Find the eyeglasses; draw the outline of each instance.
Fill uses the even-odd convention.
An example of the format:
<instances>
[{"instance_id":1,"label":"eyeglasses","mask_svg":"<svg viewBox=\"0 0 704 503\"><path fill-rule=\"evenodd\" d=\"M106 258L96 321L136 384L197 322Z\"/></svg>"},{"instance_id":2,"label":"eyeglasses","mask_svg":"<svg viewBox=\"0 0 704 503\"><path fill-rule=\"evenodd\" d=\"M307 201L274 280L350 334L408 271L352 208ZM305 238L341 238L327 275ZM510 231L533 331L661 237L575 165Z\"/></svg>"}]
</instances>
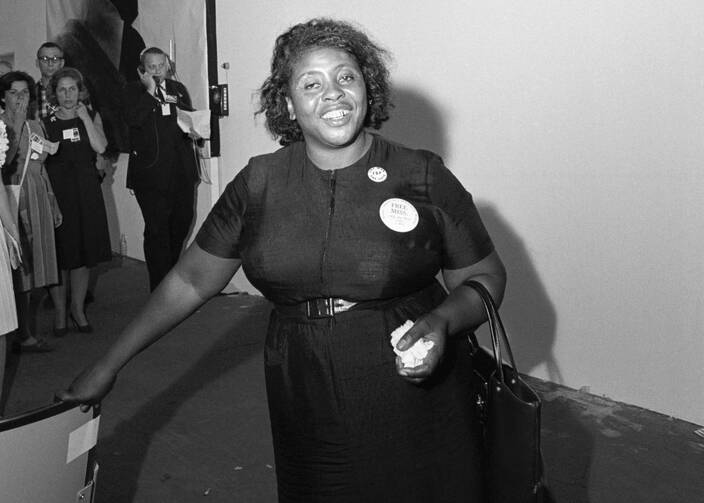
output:
<instances>
[{"instance_id":1,"label":"eyeglasses","mask_svg":"<svg viewBox=\"0 0 704 503\"><path fill-rule=\"evenodd\" d=\"M42 57L38 57L38 60L44 63L50 64L56 64L60 61L63 61L64 59L63 57L59 57L55 56L51 57L45 56L40 56Z\"/></svg>"}]
</instances>

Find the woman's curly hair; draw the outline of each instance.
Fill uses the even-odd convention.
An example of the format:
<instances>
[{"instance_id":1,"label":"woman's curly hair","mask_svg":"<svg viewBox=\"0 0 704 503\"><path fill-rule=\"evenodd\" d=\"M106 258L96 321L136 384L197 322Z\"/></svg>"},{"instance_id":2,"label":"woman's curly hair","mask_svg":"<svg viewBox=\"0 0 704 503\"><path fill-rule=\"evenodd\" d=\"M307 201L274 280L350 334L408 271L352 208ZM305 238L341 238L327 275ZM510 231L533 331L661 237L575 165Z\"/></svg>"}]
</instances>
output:
<instances>
[{"instance_id":1,"label":"woman's curly hair","mask_svg":"<svg viewBox=\"0 0 704 503\"><path fill-rule=\"evenodd\" d=\"M365 83L369 104L363 126L379 129L384 121L388 120L391 103L391 89L388 69L385 62L390 56L387 51L374 43L363 32L346 22L323 18L317 18L294 26L277 38L274 49L271 64L271 73L259 90L260 107L256 114L265 113L267 130L284 146L303 139L303 135L298 123L289 116L286 99L289 94L289 83L294 66L304 53L314 48L331 48L343 50L354 57L361 70Z\"/></svg>"}]
</instances>

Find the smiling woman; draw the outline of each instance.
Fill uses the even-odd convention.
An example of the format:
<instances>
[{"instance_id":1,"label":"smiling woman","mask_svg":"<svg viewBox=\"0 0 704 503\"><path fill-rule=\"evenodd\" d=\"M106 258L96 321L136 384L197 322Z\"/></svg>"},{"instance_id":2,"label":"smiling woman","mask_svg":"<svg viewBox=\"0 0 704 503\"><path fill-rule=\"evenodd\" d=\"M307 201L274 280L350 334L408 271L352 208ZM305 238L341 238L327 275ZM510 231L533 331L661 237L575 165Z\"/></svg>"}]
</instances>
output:
<instances>
[{"instance_id":1,"label":"smiling woman","mask_svg":"<svg viewBox=\"0 0 704 503\"><path fill-rule=\"evenodd\" d=\"M365 134L361 134L367 111L367 98L365 85L361 71L355 59L343 50L328 48L319 48L305 53L296 64L290 87L290 96L286 97L288 111L291 119L297 122L305 138L309 154L319 167L326 169L333 169L343 167L359 158L361 153L368 148L369 137ZM347 155L336 154L334 164L327 163L324 153L327 147L347 148Z\"/></svg>"},{"instance_id":2,"label":"smiling woman","mask_svg":"<svg viewBox=\"0 0 704 503\"><path fill-rule=\"evenodd\" d=\"M464 281L480 281L500 303L505 285L505 271L468 193L434 153L404 147L371 132L388 118L390 91L384 51L355 26L330 19L316 19L292 27L276 40L270 75L261 88L261 108L269 130L284 148L253 158L226 188L197 235L195 242L161 283L147 305L103 358L79 376L61 398L91 404L110 391L119 368L224 287L241 264L249 280L274 304L265 344L265 371L275 455L279 502L319 503L398 502L408 503L485 501L480 469L478 417L469 402L472 367L467 339L454 336L485 321L482 301ZM398 355L420 341L428 351L410 365ZM410 327L398 342L390 343L392 332L401 325ZM442 271L449 295L435 278Z\"/></svg>"},{"instance_id":3,"label":"smiling woman","mask_svg":"<svg viewBox=\"0 0 704 503\"><path fill-rule=\"evenodd\" d=\"M291 115L289 109L289 99L292 93L288 86L295 84L293 77L294 66L299 58L312 49L324 47L341 51L353 59L353 64L361 74L368 102L368 109L364 119L364 126L379 129L384 121L388 119L391 105L389 75L385 62L390 56L388 52L370 40L364 33L350 25L342 23L328 33L324 33L326 21L299 24L277 38L271 65L271 74L265 81L260 91L261 106L258 113L265 113L268 130L283 146L303 139L301 127Z\"/></svg>"}]
</instances>

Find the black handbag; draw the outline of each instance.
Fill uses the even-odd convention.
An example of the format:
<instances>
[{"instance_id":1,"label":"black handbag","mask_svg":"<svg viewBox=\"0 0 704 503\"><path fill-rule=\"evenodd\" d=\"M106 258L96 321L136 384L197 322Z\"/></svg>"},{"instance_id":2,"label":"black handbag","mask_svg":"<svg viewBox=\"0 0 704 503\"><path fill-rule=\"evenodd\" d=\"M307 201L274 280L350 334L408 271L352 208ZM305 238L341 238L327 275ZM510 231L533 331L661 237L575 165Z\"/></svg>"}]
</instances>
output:
<instances>
[{"instance_id":1,"label":"black handbag","mask_svg":"<svg viewBox=\"0 0 704 503\"><path fill-rule=\"evenodd\" d=\"M540 439L541 401L537 394L519 375L504 327L490 293L480 282L468 281L467 285L475 289L482 299L488 319L493 355L479 345L473 332L469 336L472 347L472 357L474 368L472 388L476 393L473 399L479 411L481 425L486 483L488 499L493 503L541 503L549 499L546 491ZM502 343L505 348L508 363L503 362Z\"/></svg>"}]
</instances>

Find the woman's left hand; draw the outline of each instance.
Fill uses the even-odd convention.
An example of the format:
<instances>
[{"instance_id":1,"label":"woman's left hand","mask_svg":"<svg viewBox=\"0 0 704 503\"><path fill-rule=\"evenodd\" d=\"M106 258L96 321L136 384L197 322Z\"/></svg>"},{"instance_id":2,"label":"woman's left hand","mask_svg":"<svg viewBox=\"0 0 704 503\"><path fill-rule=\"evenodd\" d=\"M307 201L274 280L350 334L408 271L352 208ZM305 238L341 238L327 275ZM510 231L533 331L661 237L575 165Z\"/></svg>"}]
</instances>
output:
<instances>
[{"instance_id":1,"label":"woman's left hand","mask_svg":"<svg viewBox=\"0 0 704 503\"><path fill-rule=\"evenodd\" d=\"M58 202L54 194L49 193L50 204L53 216L54 223L54 227L57 228L62 224L63 218L62 213L59 207Z\"/></svg>"},{"instance_id":2,"label":"woman's left hand","mask_svg":"<svg viewBox=\"0 0 704 503\"><path fill-rule=\"evenodd\" d=\"M88 110L84 103L80 102L79 102L76 108L77 115L84 123L87 121L91 121L90 114L89 116Z\"/></svg>"},{"instance_id":3,"label":"woman's left hand","mask_svg":"<svg viewBox=\"0 0 704 503\"><path fill-rule=\"evenodd\" d=\"M400 340L395 347L400 350L405 350L411 347L419 340L423 338L434 343L433 347L429 349L428 353L420 365L413 367L404 367L400 356L396 356L396 364L397 372L408 381L418 385L430 377L439 364L444 353L446 337L447 337L447 321L438 315L431 312L420 318L416 322Z\"/></svg>"}]
</instances>

